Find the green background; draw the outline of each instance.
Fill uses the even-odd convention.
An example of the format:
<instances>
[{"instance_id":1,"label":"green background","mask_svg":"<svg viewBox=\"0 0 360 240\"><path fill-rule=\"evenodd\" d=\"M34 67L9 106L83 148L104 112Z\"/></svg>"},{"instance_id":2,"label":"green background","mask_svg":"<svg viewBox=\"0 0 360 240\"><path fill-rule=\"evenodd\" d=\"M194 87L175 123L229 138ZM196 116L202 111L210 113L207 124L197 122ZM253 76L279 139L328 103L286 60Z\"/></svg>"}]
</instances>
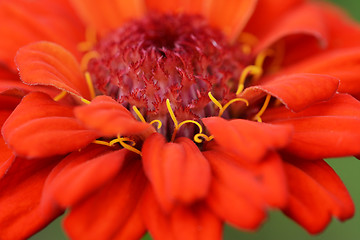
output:
<instances>
[{"instance_id":1,"label":"green background","mask_svg":"<svg viewBox=\"0 0 360 240\"><path fill-rule=\"evenodd\" d=\"M353 240L360 239L360 216L357 210L353 218L343 223L341 223L334 219L327 229L322 233L314 236L310 235L304 230L290 220L280 212L274 211L275 212L270 212L268 221L262 226L260 230L255 233L242 232L228 226L225 228L224 239L229 240L241 239L242 240L285 240L289 239L294 240ZM340 158L338 159L331 159L327 161L335 170L342 179L347 187L354 200L356 207L359 208L360 204L360 188L359 184L360 178L360 161L353 158ZM65 240L67 239L61 228L61 218L59 218L42 231L35 235L29 240ZM346 9L355 19L360 20L360 0L330 0ZM150 239L148 235L143 239Z\"/></svg>"}]
</instances>

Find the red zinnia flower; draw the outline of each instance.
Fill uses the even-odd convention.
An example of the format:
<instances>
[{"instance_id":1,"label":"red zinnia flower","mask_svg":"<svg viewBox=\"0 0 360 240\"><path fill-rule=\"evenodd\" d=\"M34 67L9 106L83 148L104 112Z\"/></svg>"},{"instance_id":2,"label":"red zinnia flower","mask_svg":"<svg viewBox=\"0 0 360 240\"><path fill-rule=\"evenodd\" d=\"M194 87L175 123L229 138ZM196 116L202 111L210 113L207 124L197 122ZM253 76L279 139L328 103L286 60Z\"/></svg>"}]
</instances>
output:
<instances>
[{"instance_id":1,"label":"red zinnia flower","mask_svg":"<svg viewBox=\"0 0 360 240\"><path fill-rule=\"evenodd\" d=\"M204 0L187 1L111 0L101 1L65 0L29 2L25 0L0 0L0 50L0 89L2 138L0 142L0 237L6 239L23 239L38 231L64 211L70 209L63 226L72 239L138 239L147 231L156 239L220 239L224 221L241 229L254 230L265 220L267 208L278 208L310 232L317 233L324 229L333 216L341 220L349 219L355 213L352 200L338 176L325 162L325 158L360 154L360 105L359 100L360 28L337 9L324 3L294 0L284 2L269 0L228 1ZM21 81L15 75L17 67Z\"/></svg>"}]
</instances>

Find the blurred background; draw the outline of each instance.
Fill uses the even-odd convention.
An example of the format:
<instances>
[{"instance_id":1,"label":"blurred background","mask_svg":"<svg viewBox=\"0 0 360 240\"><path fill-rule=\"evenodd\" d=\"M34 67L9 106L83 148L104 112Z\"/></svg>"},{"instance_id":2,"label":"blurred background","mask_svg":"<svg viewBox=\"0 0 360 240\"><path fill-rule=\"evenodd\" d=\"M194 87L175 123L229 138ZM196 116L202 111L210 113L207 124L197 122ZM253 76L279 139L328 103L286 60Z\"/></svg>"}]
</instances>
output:
<instances>
[{"instance_id":1,"label":"blurred background","mask_svg":"<svg viewBox=\"0 0 360 240\"><path fill-rule=\"evenodd\" d=\"M337 159L329 159L328 162L331 165L341 178L347 187L354 200L357 209L354 218L342 223L334 219L327 229L321 234L313 236L309 234L281 213L282 212L276 211L270 212L268 219L262 227L255 233L242 232L228 226L225 227L224 240L275 240L285 240L289 239L294 240L351 240L360 239L360 214L358 209L360 209L360 188L359 184L360 180L360 161L354 158L341 158ZM62 218L59 218L42 231L35 235L29 240L68 240L61 228L61 224ZM327 0L341 6L354 18L360 21L360 0ZM145 236L143 240L150 240L150 236Z\"/></svg>"}]
</instances>

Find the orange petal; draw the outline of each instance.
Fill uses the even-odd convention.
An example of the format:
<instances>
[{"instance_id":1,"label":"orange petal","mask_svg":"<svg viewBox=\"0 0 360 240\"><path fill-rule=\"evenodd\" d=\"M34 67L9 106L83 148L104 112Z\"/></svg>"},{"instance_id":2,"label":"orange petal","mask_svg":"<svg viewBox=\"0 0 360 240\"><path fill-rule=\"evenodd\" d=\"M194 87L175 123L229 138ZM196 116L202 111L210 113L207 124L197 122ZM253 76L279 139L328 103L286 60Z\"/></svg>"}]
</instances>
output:
<instances>
[{"instance_id":1,"label":"orange petal","mask_svg":"<svg viewBox=\"0 0 360 240\"><path fill-rule=\"evenodd\" d=\"M315 55L314 57L308 58L283 70L284 71L279 72L279 75L286 75L294 73L307 73L324 74L336 77L336 78L340 79L339 92L349 93L360 98L360 91L358 77L360 74L360 48L353 48L351 49L344 49L328 51L320 54Z\"/></svg>"},{"instance_id":2,"label":"orange petal","mask_svg":"<svg viewBox=\"0 0 360 240\"><path fill-rule=\"evenodd\" d=\"M209 161L212 167L213 177L213 182L208 199L209 204L222 219L241 228L250 229L255 229L262 221L265 216L265 211L269 206L276 207L283 207L287 200L286 183L280 157L273 153L269 154L262 162L251 165L242 165L230 157L225 152L217 151L208 151L203 153ZM232 207L237 206L235 211Z\"/></svg>"},{"instance_id":3,"label":"orange petal","mask_svg":"<svg viewBox=\"0 0 360 240\"><path fill-rule=\"evenodd\" d=\"M178 206L170 214L165 214L157 202L154 194L149 188L144 197L142 203L142 213L145 224L151 235L155 239L166 239L173 240L178 239L201 240L212 240L221 239L222 233L222 223L208 208L203 202L190 206Z\"/></svg>"},{"instance_id":4,"label":"orange petal","mask_svg":"<svg viewBox=\"0 0 360 240\"><path fill-rule=\"evenodd\" d=\"M140 17L144 12L144 4L142 0L134 0L130 1L126 0L103 0L100 5L97 0L70 0L70 1L80 16L84 21L87 25L95 29L102 34L104 34L110 30L120 27L125 22L130 19Z\"/></svg>"},{"instance_id":5,"label":"orange petal","mask_svg":"<svg viewBox=\"0 0 360 240\"><path fill-rule=\"evenodd\" d=\"M286 151L306 159L328 158L335 157L341 157L345 156L356 155L360 153L360 145L358 144L360 141L360 118L349 117L345 116L316 116L310 117L298 118L280 121L277 121L276 124L292 125L294 128L294 132L291 141L286 148Z\"/></svg>"},{"instance_id":6,"label":"orange petal","mask_svg":"<svg viewBox=\"0 0 360 240\"><path fill-rule=\"evenodd\" d=\"M10 67L16 69L13 60L18 49L26 44L37 41L44 40L55 42L63 46L78 57L80 55L76 48L77 44L83 39L85 34L83 26L66 1L58 0L50 1L42 0L31 2L20 0L2 1L0 3L0 32L1 37L0 42L0 47L2 50L0 53L0 61L4 62Z\"/></svg>"},{"instance_id":7,"label":"orange petal","mask_svg":"<svg viewBox=\"0 0 360 240\"><path fill-rule=\"evenodd\" d=\"M121 150L101 155L96 157L92 156L85 162L75 166L65 168L52 179L51 185L48 186L48 191L52 191L54 199L64 208L73 206L81 200L85 198L100 188L114 178L119 172L128 152L127 150L123 149Z\"/></svg>"},{"instance_id":8,"label":"orange petal","mask_svg":"<svg viewBox=\"0 0 360 240\"><path fill-rule=\"evenodd\" d=\"M117 134L124 135L133 135L142 132L152 126L147 123L141 122L136 120L128 110L119 103L110 97L106 96L98 96L88 105L80 106L75 108L74 112L76 117L86 126L91 129L97 130L103 135L111 137L112 136L116 136Z\"/></svg>"},{"instance_id":9,"label":"orange petal","mask_svg":"<svg viewBox=\"0 0 360 240\"><path fill-rule=\"evenodd\" d=\"M302 110L312 104L330 99L335 93L339 84L339 80L333 77L326 75L314 74L298 73L300 74L285 75L281 75L271 78L256 86L246 88L242 96L247 99L258 99L266 94L270 94L278 99L289 109L296 112Z\"/></svg>"},{"instance_id":10,"label":"orange petal","mask_svg":"<svg viewBox=\"0 0 360 240\"><path fill-rule=\"evenodd\" d=\"M313 161L305 161L301 159L293 159L291 164L289 163L285 164L285 167L288 178L289 189L291 196L288 205L284 210L286 214L311 233L317 233L323 230L330 221L332 215L336 216L338 219L343 220L347 219L353 216L354 212L354 205L349 194L340 179L332 169L323 160Z\"/></svg>"},{"instance_id":11,"label":"orange petal","mask_svg":"<svg viewBox=\"0 0 360 240\"><path fill-rule=\"evenodd\" d=\"M210 24L222 30L229 37L230 41L234 41L237 38L251 16L257 4L257 0L236 0L218 1L210 1L209 13L206 15L209 19Z\"/></svg>"},{"instance_id":12,"label":"orange petal","mask_svg":"<svg viewBox=\"0 0 360 240\"><path fill-rule=\"evenodd\" d=\"M57 208L50 212L44 212L39 206L41 196L44 183L51 170L59 160L57 159L32 159L32 160L17 158L5 176L0 179L0 227L1 231L0 236L1 239L26 239L32 235L39 231L57 217L62 214L62 211Z\"/></svg>"},{"instance_id":13,"label":"orange petal","mask_svg":"<svg viewBox=\"0 0 360 240\"><path fill-rule=\"evenodd\" d=\"M222 118L216 117L211 117L202 119L205 125L214 137L214 140L223 150L235 155L240 161L247 162L255 162L260 161L269 150L283 147L290 141L291 127L284 127L280 128L275 125L239 119L228 121Z\"/></svg>"},{"instance_id":14,"label":"orange petal","mask_svg":"<svg viewBox=\"0 0 360 240\"><path fill-rule=\"evenodd\" d=\"M165 1L157 0L145 0L146 7L149 12L154 11L167 13L172 12L188 13L193 14L199 14L204 13L206 16L206 11L209 6L210 0L184 0L180 2L181 1L169 1L163 0Z\"/></svg>"},{"instance_id":15,"label":"orange petal","mask_svg":"<svg viewBox=\"0 0 360 240\"><path fill-rule=\"evenodd\" d=\"M142 196L144 188L146 187L146 179L142 172L140 159L128 159L124 164L122 169L116 178L94 194L90 196L80 204L74 206L69 214L66 218L64 224L65 229L68 235L72 239L114 239L115 235L119 239L140 239L145 232L145 228L140 217L140 213L139 202Z\"/></svg>"},{"instance_id":16,"label":"orange petal","mask_svg":"<svg viewBox=\"0 0 360 240\"><path fill-rule=\"evenodd\" d=\"M175 143L167 143L164 137L160 134L154 134L145 141L142 151L144 168L145 172L153 186L155 194L165 211L170 211L173 201L179 201L185 203L191 203L206 196L210 182L210 169L207 161L194 143L189 139L179 137ZM200 180L197 176L202 176ZM196 184L194 182L196 178Z\"/></svg>"},{"instance_id":17,"label":"orange petal","mask_svg":"<svg viewBox=\"0 0 360 240\"><path fill-rule=\"evenodd\" d=\"M17 54L15 60L19 70L22 81L31 85L39 85L52 86L78 96L88 99L90 99L90 92L83 75L82 75L79 64L73 55L68 51L59 45L49 42L37 42L28 45L20 49Z\"/></svg>"},{"instance_id":18,"label":"orange petal","mask_svg":"<svg viewBox=\"0 0 360 240\"><path fill-rule=\"evenodd\" d=\"M59 154L65 154L72 151L80 149L95 140L97 136L93 131L85 129L82 125L78 123L76 119L72 117L72 108L58 103L54 101L48 96L42 93L31 93L24 98L5 123L2 129L2 133L6 141L16 154L30 158L51 156Z\"/></svg>"},{"instance_id":19,"label":"orange petal","mask_svg":"<svg viewBox=\"0 0 360 240\"><path fill-rule=\"evenodd\" d=\"M284 15L291 12L307 0L289 0L285 1L281 0L262 0L258 2L256 8L247 25L244 32L250 32L255 35L261 37L268 31L273 28Z\"/></svg>"},{"instance_id":20,"label":"orange petal","mask_svg":"<svg viewBox=\"0 0 360 240\"><path fill-rule=\"evenodd\" d=\"M345 116L349 117L360 118L360 102L350 95L346 94L336 93L332 98L325 102L320 102L316 104L312 105L305 109L299 112L294 112L284 107L269 108L262 116L262 119L267 122L271 122L279 120L298 118L312 117L317 116Z\"/></svg>"},{"instance_id":21,"label":"orange petal","mask_svg":"<svg viewBox=\"0 0 360 240\"><path fill-rule=\"evenodd\" d=\"M304 4L290 12L286 13L277 23L274 27L270 28L269 27L270 31L264 36L262 36L260 42L256 45L255 52L257 53L264 49L269 48L272 44L281 39L287 36L298 34L303 34L313 36L319 41L321 47L325 47L327 44L327 32L324 24L317 8L309 4Z\"/></svg>"}]
</instances>

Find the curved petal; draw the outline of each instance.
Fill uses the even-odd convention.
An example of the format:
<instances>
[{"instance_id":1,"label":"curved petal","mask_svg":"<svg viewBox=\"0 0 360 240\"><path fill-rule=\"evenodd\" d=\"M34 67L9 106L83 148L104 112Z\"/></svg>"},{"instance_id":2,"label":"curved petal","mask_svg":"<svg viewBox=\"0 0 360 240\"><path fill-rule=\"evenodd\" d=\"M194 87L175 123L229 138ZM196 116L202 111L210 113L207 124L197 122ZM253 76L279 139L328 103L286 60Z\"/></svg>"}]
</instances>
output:
<instances>
[{"instance_id":1,"label":"curved petal","mask_svg":"<svg viewBox=\"0 0 360 240\"><path fill-rule=\"evenodd\" d=\"M211 117L202 119L205 125L214 137L214 141L220 146L223 151L228 151L228 153L233 154L235 158L242 162L256 162L261 160L270 149L275 149L284 147L289 142L291 133L292 132L291 127L284 126L280 128L275 125L250 121L240 119L228 121L219 117Z\"/></svg>"},{"instance_id":2,"label":"curved petal","mask_svg":"<svg viewBox=\"0 0 360 240\"><path fill-rule=\"evenodd\" d=\"M221 239L222 233L222 223L208 208L204 202L189 206L177 206L170 214L165 214L157 202L154 193L148 188L141 204L143 219L145 224L151 235L155 239L166 239L173 240L178 239L201 240L212 240Z\"/></svg>"},{"instance_id":3,"label":"curved petal","mask_svg":"<svg viewBox=\"0 0 360 240\"><path fill-rule=\"evenodd\" d=\"M18 49L26 44L37 41L44 40L55 42L63 46L78 57L81 57L77 49L77 44L85 37L84 27L72 10L67 2L62 0L48 1L44 0L36 1L15 0L13 1L0 1L0 8L0 35L2 36L0 40L0 47L2 50L0 53L0 61L2 61L14 69L16 69L13 60Z\"/></svg>"},{"instance_id":4,"label":"curved petal","mask_svg":"<svg viewBox=\"0 0 360 240\"><path fill-rule=\"evenodd\" d=\"M278 99L289 109L296 112L302 110L312 104L330 99L335 94L339 84L339 80L334 77L326 75L299 73L300 74L284 75L280 75L276 77L271 77L271 79L252 87L246 88L242 96L242 97L252 101L252 99L258 99L262 97L266 94L270 94Z\"/></svg>"},{"instance_id":5,"label":"curved petal","mask_svg":"<svg viewBox=\"0 0 360 240\"><path fill-rule=\"evenodd\" d=\"M99 156L89 156L89 160L83 163L70 167L68 166L55 176L47 187L47 190L53 194L53 197L59 205L65 208L76 205L79 201L85 198L100 188L114 178L119 172L128 152L127 150L123 149L118 151L103 154Z\"/></svg>"},{"instance_id":6,"label":"curved petal","mask_svg":"<svg viewBox=\"0 0 360 240\"><path fill-rule=\"evenodd\" d=\"M249 32L257 36L262 37L268 31L273 28L281 18L288 13L291 12L305 2L307 0L289 0L285 1L281 0L262 0L258 2L256 8L247 25L244 32Z\"/></svg>"},{"instance_id":7,"label":"curved petal","mask_svg":"<svg viewBox=\"0 0 360 240\"><path fill-rule=\"evenodd\" d=\"M328 101L319 103L308 108L303 111L296 113L292 113L283 107L272 109L265 113L263 119L274 124L292 125L294 129L293 135L290 144L286 147L286 151L306 159L328 158L360 154L360 147L357 143L360 139L360 102L349 95L343 94L338 94Z\"/></svg>"},{"instance_id":8,"label":"curved petal","mask_svg":"<svg viewBox=\"0 0 360 240\"><path fill-rule=\"evenodd\" d=\"M30 160L26 159L16 158L13 164L5 176L0 181L0 229L1 227L0 236L1 239L13 239L15 240L26 239L43 228L49 223L57 217L62 214L62 210L57 209L50 212L42 211L39 204L41 198L43 186L46 179L51 170L59 160L54 158L50 159L34 159Z\"/></svg>"},{"instance_id":9,"label":"curved petal","mask_svg":"<svg viewBox=\"0 0 360 240\"><path fill-rule=\"evenodd\" d=\"M145 0L147 11L166 12L164 13L175 12L197 14L201 14L202 12L205 16L206 14L206 10L208 10L209 4L212 0L184 0L180 2L181 1L153 0Z\"/></svg>"},{"instance_id":10,"label":"curved petal","mask_svg":"<svg viewBox=\"0 0 360 240\"><path fill-rule=\"evenodd\" d=\"M303 34L313 36L319 41L320 46L326 47L327 43L327 30L324 24L318 9L310 4L305 4L296 8L292 11L287 13L270 29L266 34L267 35L261 37L259 42L256 46L254 52L257 53L269 47L277 41L287 36L298 34Z\"/></svg>"},{"instance_id":11,"label":"curved petal","mask_svg":"<svg viewBox=\"0 0 360 240\"><path fill-rule=\"evenodd\" d=\"M123 23L132 18L140 17L144 12L144 4L142 0L134 0L130 1L126 0L103 0L100 5L97 0L69 0L85 23L98 31L102 34L104 34L110 30L120 27Z\"/></svg>"},{"instance_id":12,"label":"curved petal","mask_svg":"<svg viewBox=\"0 0 360 240\"><path fill-rule=\"evenodd\" d=\"M222 30L229 37L230 41L234 41L237 38L251 16L255 8L258 1L256 0L233 0L221 1L211 0L209 8L209 13L207 16L209 19L210 24Z\"/></svg>"},{"instance_id":13,"label":"curved petal","mask_svg":"<svg viewBox=\"0 0 360 240\"><path fill-rule=\"evenodd\" d=\"M258 227L265 217L265 212L268 206L277 207L282 207L286 204L287 196L286 183L280 157L273 153L268 155L262 162L251 165L240 164L225 153L220 151L212 151L203 152L211 165L213 173L213 180L210 193L207 200L212 209L224 220L240 228L253 230Z\"/></svg>"},{"instance_id":14,"label":"curved petal","mask_svg":"<svg viewBox=\"0 0 360 240\"><path fill-rule=\"evenodd\" d=\"M103 135L111 137L112 136L116 136L117 134L124 135L133 135L144 131L147 129L152 128L150 124L139 121L136 120L128 110L119 103L110 97L106 96L98 96L88 105L80 106L75 108L74 112L76 117L86 126L91 129L97 130Z\"/></svg>"},{"instance_id":15,"label":"curved petal","mask_svg":"<svg viewBox=\"0 0 360 240\"><path fill-rule=\"evenodd\" d=\"M146 179L142 171L141 162L139 159L129 159L124 162L122 169L113 181L110 182L94 194L90 196L80 204L74 206L69 214L65 219L64 226L67 233L71 239L116 239L140 239L145 232L145 228L141 219L139 203L146 185Z\"/></svg>"},{"instance_id":16,"label":"curved petal","mask_svg":"<svg viewBox=\"0 0 360 240\"><path fill-rule=\"evenodd\" d=\"M80 149L90 143L97 138L96 133L83 127L73 116L72 112L72 108L58 103L52 100L48 95L41 93L32 93L27 95L13 112L4 124L2 131L5 140L16 153L21 156L26 156L30 158L52 156L59 154L65 154L72 151Z\"/></svg>"},{"instance_id":17,"label":"curved petal","mask_svg":"<svg viewBox=\"0 0 360 240\"><path fill-rule=\"evenodd\" d=\"M12 152L11 149L9 149L1 135L0 142L0 179L1 179L3 175L7 172L13 161L14 157ZM0 127L2 127L4 122L11 113L11 111L1 110L0 108ZM0 101L1 103L1 99Z\"/></svg>"},{"instance_id":18,"label":"curved petal","mask_svg":"<svg viewBox=\"0 0 360 240\"><path fill-rule=\"evenodd\" d=\"M340 179L332 169L323 160L311 161L305 161L301 159L294 159L293 157L291 163L285 163L285 169L287 174L290 194L289 202L284 212L311 233L317 233L322 231L330 221L332 215L341 220L347 219L353 216L354 212L354 205L348 192Z\"/></svg>"},{"instance_id":19,"label":"curved petal","mask_svg":"<svg viewBox=\"0 0 360 240\"><path fill-rule=\"evenodd\" d=\"M340 79L339 92L349 93L359 98L360 98L360 91L358 77L360 74L360 48L355 48L351 49L344 49L329 51L322 53L306 59L296 64L292 65L278 73L281 75L286 75L296 73L307 73L324 74L336 77L336 78Z\"/></svg>"},{"instance_id":20,"label":"curved petal","mask_svg":"<svg viewBox=\"0 0 360 240\"><path fill-rule=\"evenodd\" d=\"M90 99L90 93L89 88L82 73L78 62L72 54L61 46L54 43L42 41L30 44L20 49L17 54L15 60L19 70L21 79L24 83L32 85L39 85L52 86L78 96L88 99Z\"/></svg>"},{"instance_id":21,"label":"curved petal","mask_svg":"<svg viewBox=\"0 0 360 240\"><path fill-rule=\"evenodd\" d=\"M144 170L151 183L157 198L158 198L164 210L170 210L174 201L177 201L189 204L206 196L209 188L211 175L210 168L207 161L194 143L190 139L184 138L178 138L175 143L167 143L164 137L157 133L150 136L145 142L142 149Z\"/></svg>"}]
</instances>

